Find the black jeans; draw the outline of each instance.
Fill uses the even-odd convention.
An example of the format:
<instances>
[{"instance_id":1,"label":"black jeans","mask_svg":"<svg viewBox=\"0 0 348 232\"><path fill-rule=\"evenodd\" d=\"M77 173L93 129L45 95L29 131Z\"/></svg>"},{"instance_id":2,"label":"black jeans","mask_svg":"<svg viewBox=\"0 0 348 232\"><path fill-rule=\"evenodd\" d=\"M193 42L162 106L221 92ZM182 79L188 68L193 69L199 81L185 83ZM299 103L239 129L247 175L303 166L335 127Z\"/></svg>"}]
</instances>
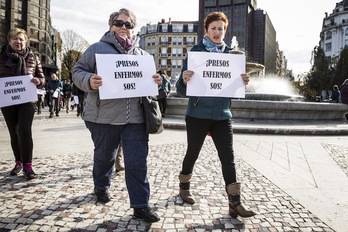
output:
<instances>
[{"instance_id":1,"label":"black jeans","mask_svg":"<svg viewBox=\"0 0 348 232\"><path fill-rule=\"evenodd\" d=\"M185 175L191 174L193 171L194 165L198 157L203 144L208 132L210 132L216 148L222 167L222 172L224 180L226 185L236 182L236 172L234 160L233 141L233 132L232 127L231 120L225 120L219 121L204 119L195 118L187 116L185 120L186 122L187 137L187 141L188 145L186 154L182 164L182 169L181 173Z\"/></svg>"},{"instance_id":2,"label":"black jeans","mask_svg":"<svg viewBox=\"0 0 348 232\"><path fill-rule=\"evenodd\" d=\"M163 115L165 114L167 105L167 99L166 97L164 98L158 99L159 106L162 114Z\"/></svg>"},{"instance_id":3,"label":"black jeans","mask_svg":"<svg viewBox=\"0 0 348 232\"><path fill-rule=\"evenodd\" d=\"M32 162L33 147L32 132L32 124L34 116L35 110L35 105L32 103L25 103L22 104L11 106L1 108L2 113L6 122L10 136L11 141L11 145L16 161L21 161L24 163Z\"/></svg>"},{"instance_id":4,"label":"black jeans","mask_svg":"<svg viewBox=\"0 0 348 232\"><path fill-rule=\"evenodd\" d=\"M52 115L53 113L59 114L59 98L55 98L53 97L53 93L49 93L49 111ZM54 109L54 112L53 111Z\"/></svg>"},{"instance_id":5,"label":"black jeans","mask_svg":"<svg viewBox=\"0 0 348 232\"><path fill-rule=\"evenodd\" d=\"M77 106L77 113L78 115L82 115L84 108L84 95L78 95L78 100L79 102Z\"/></svg>"},{"instance_id":6,"label":"black jeans","mask_svg":"<svg viewBox=\"0 0 348 232\"><path fill-rule=\"evenodd\" d=\"M43 99L42 95L38 95L38 100L36 104L38 114L42 113L41 112L42 106L42 97Z\"/></svg>"}]
</instances>

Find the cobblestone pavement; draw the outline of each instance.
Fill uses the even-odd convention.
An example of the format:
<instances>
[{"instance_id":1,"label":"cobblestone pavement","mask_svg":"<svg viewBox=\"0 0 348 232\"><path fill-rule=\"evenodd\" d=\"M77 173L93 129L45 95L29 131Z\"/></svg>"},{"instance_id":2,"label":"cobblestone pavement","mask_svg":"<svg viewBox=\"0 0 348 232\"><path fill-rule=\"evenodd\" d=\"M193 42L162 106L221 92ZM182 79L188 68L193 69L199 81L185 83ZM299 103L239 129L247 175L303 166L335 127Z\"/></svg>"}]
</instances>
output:
<instances>
[{"instance_id":1,"label":"cobblestone pavement","mask_svg":"<svg viewBox=\"0 0 348 232\"><path fill-rule=\"evenodd\" d=\"M228 203L221 172L221 168L212 139L207 137L194 170L191 186L197 202L193 205L185 204L179 196L178 175L186 145L182 139L172 139L169 135L174 132L168 131L168 138L160 144L150 143L148 162L148 175L151 188L150 202L162 219L157 223L149 224L137 219L132 216L123 172L114 175L110 191L113 200L105 205L97 203L93 193L92 166L92 149L82 143L70 152L63 151L57 155L43 155L47 150L41 150L33 157L34 169L41 178L27 182L22 174L10 177L9 172L13 167L13 158L0 159L0 232L5 231L96 231L100 232L117 231L152 231L157 232L192 231L218 231L265 232L288 231L335 231L335 230L297 200L283 190L272 180L258 170L242 153L252 148L260 155L280 155L271 159L280 166L283 151L292 147L298 149L295 143L287 142L285 138L275 137L263 143L257 143L253 138L240 136L235 139L237 173L242 185L242 199L245 206L259 212L256 216L246 219L240 218L234 219L228 216ZM53 128L62 136L71 131L81 131L74 138L86 136L81 119L63 127L56 123L68 117L63 115L59 118L35 120L34 125L41 132L40 143L57 138L47 136ZM347 177L348 175L348 144L345 137L333 144L329 140L321 139L321 145ZM0 120L0 134L7 130L4 122ZM57 150L71 144L57 144ZM6 144L7 153L10 145ZM36 141L34 148L39 146Z\"/></svg>"},{"instance_id":2,"label":"cobblestone pavement","mask_svg":"<svg viewBox=\"0 0 348 232\"><path fill-rule=\"evenodd\" d=\"M197 203L193 205L184 204L178 194L178 182L177 177L182 155L185 151L186 147L185 143L175 143L166 145L150 146L150 153L148 161L148 171L152 194L150 201L157 211L161 218L159 222L151 224L133 218L128 199L123 173L114 176L111 189L112 201L104 205L97 203L92 193L93 185L91 174L92 168L92 153L85 153L67 154L62 157L50 157L38 159L34 159L36 170L40 174L40 178L34 181L27 182L22 175L14 177L8 175L12 162L4 161L0 163L0 231L151 231L277 231L333 231L331 228L246 163L237 157L236 162L239 177L242 183L244 201L246 206L258 212L257 216L247 219L233 219L228 216L228 204L221 175L220 164L212 140L207 139L195 168L192 184L192 188L197 198ZM328 145L327 149L338 149Z\"/></svg>"}]
</instances>

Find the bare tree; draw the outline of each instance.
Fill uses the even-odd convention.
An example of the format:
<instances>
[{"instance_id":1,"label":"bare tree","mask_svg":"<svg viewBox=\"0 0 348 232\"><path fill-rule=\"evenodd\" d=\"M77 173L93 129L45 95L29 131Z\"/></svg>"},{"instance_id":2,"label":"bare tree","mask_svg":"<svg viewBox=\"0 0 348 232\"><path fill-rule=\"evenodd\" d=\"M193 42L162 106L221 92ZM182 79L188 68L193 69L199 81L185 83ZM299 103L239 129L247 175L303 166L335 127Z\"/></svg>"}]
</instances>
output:
<instances>
[{"instance_id":1,"label":"bare tree","mask_svg":"<svg viewBox=\"0 0 348 232\"><path fill-rule=\"evenodd\" d=\"M72 50L78 51L78 52L82 53L88 48L89 44L85 39L78 34L71 30L65 30L62 34L62 43L63 41L62 52L63 56L68 52Z\"/></svg>"},{"instance_id":2,"label":"bare tree","mask_svg":"<svg viewBox=\"0 0 348 232\"><path fill-rule=\"evenodd\" d=\"M62 34L62 56L61 58L62 62L61 73L63 77L71 79L72 77L71 71L75 64L81 56L84 51L88 48L89 44L85 39L78 34L71 30L65 30Z\"/></svg>"}]
</instances>

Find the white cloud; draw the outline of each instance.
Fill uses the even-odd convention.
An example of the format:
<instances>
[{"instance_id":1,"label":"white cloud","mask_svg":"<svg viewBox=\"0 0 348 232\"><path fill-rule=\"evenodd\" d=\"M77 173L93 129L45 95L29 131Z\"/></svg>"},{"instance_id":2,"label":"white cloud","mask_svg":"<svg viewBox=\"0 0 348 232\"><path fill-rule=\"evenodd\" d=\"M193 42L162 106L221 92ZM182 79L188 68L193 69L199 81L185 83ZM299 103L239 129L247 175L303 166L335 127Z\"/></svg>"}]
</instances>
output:
<instances>
[{"instance_id":1,"label":"white cloud","mask_svg":"<svg viewBox=\"0 0 348 232\"><path fill-rule=\"evenodd\" d=\"M97 42L108 29L108 18L111 13L121 8L127 8L133 11L136 15L138 19L138 26L134 29L138 30L148 23L157 23L164 18L167 22L170 18L174 21L193 21L198 20L198 0L153 0L149 1L123 0L91 0L87 1L75 0L51 0L51 9L52 23L58 30L63 31L67 29L73 30L84 38L90 43ZM340 0L258 0L258 8L265 10L269 16L277 33L277 40L288 61L288 68L293 70L296 75L310 70L310 64L311 52L316 45L318 45L321 28L325 12L331 13L336 3Z\"/></svg>"}]
</instances>

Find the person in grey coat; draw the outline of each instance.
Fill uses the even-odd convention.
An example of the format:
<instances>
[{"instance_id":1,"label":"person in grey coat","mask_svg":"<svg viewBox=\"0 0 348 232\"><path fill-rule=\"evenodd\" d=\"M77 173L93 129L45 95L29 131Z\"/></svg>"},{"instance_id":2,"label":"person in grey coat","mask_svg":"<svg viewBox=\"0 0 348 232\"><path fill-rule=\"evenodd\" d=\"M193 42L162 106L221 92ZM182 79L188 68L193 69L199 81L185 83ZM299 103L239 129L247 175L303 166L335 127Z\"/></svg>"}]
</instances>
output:
<instances>
[{"instance_id":1,"label":"person in grey coat","mask_svg":"<svg viewBox=\"0 0 348 232\"><path fill-rule=\"evenodd\" d=\"M136 24L136 18L133 12L123 8L118 11L111 14L109 18L109 31L104 34L99 42L93 44L85 51L72 70L74 84L86 93L86 97L82 114L82 118L90 132L94 145L94 160L93 169L94 191L98 202L105 203L111 201L108 190L110 187L117 149L120 143L123 149L125 169L125 178L130 200L130 206L134 211L134 216L150 223L161 220L153 209L149 205L150 188L147 176L147 167L148 145L149 136L146 132L143 113L139 103L139 97L101 100L99 94L99 88L102 84L104 78L97 74L95 54L118 54L141 55L149 55L147 52L135 46L136 42L133 38L133 29ZM152 76L155 83L159 85L162 83L162 78L157 73Z\"/></svg>"}]
</instances>

